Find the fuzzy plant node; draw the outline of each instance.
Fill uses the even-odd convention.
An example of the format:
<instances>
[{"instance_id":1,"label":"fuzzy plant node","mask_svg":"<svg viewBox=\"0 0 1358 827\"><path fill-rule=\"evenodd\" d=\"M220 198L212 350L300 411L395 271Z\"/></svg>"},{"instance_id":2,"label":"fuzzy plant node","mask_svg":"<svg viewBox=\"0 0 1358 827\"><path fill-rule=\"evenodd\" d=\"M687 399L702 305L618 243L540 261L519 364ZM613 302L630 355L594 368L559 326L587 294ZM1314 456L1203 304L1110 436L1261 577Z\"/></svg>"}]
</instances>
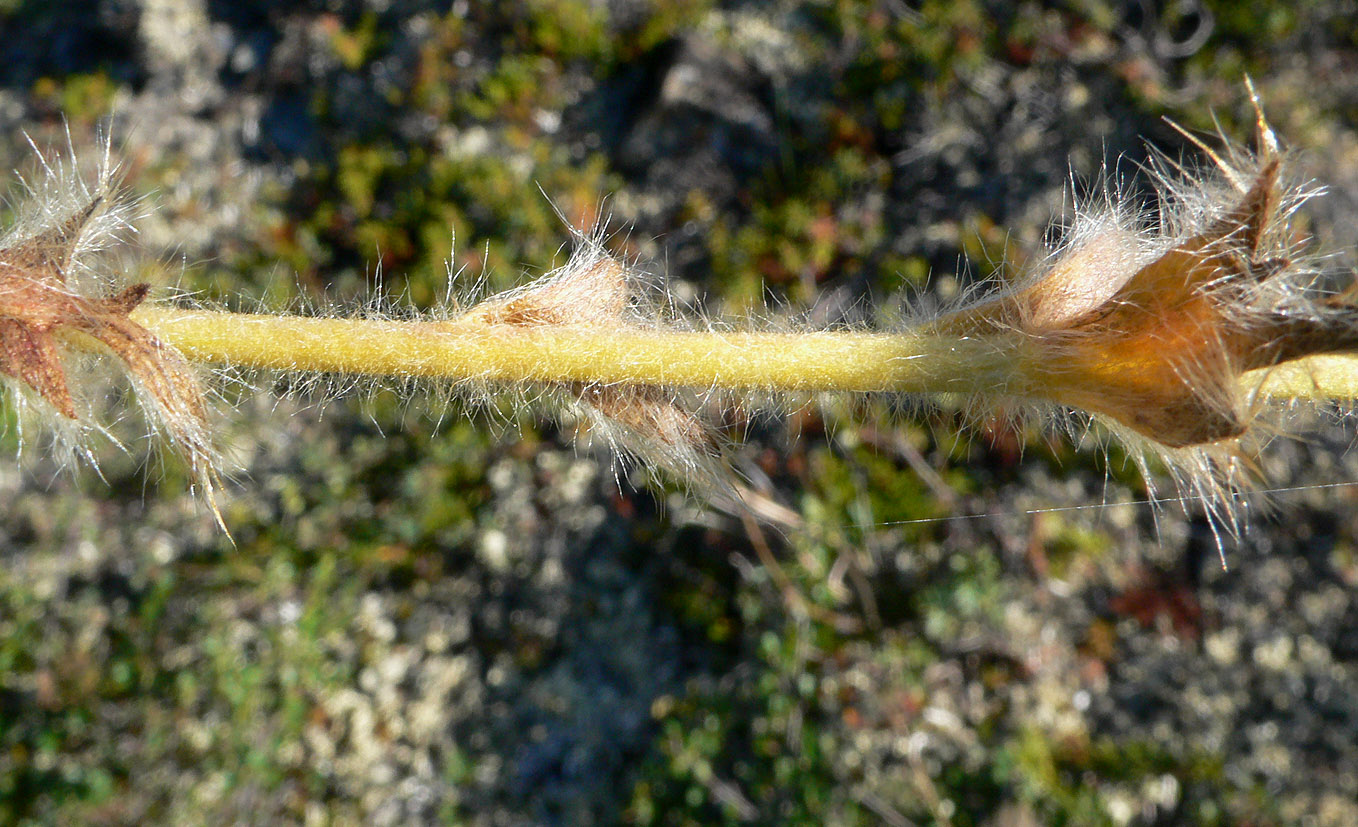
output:
<instances>
[{"instance_id":1,"label":"fuzzy plant node","mask_svg":"<svg viewBox=\"0 0 1358 827\"><path fill-rule=\"evenodd\" d=\"M721 422L752 409L788 407L817 394L883 393L959 400L969 412L1010 411L1063 424L1074 437L1092 420L1125 445L1149 477L1152 457L1164 464L1184 495L1201 496L1219 526L1238 531L1238 492L1250 484L1251 453L1271 430L1269 412L1302 401L1348 400L1358 397L1358 309L1350 294L1325 292L1321 272L1292 218L1316 189L1292 182L1289 164L1256 102L1254 151L1196 143L1211 164L1197 173L1164 161L1151 171L1161 198L1155 210L1132 209L1114 188L1080 206L1060 245L1023 276L976 290L950 308L895 326L826 329L697 318L675 312L663 292L606 251L597 235L582 235L569 262L533 283L464 307L449 307L414 318L248 313L195 305L183 296L155 302L144 284L123 284L105 251L123 245L133 210L118 194L114 169L106 160L90 185L70 163L42 162L40 177L21 191L17 221L0 240L0 370L18 405L71 456L91 457L87 439L102 432L107 368L126 377L164 445L184 459L214 514L220 469L207 397L212 371L387 377L402 389L437 383L477 403L502 397L585 426L622 454L677 475L701 495L736 491Z\"/></svg>"}]
</instances>

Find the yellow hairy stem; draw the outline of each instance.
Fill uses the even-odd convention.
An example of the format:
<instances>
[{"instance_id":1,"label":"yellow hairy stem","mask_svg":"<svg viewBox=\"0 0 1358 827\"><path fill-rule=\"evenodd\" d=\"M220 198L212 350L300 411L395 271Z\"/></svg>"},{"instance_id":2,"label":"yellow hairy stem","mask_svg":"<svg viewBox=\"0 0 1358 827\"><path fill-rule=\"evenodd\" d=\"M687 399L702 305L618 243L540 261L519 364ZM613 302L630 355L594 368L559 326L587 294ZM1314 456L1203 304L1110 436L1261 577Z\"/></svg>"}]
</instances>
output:
<instances>
[{"instance_id":1,"label":"yellow hairy stem","mask_svg":"<svg viewBox=\"0 0 1358 827\"><path fill-rule=\"evenodd\" d=\"M475 316L438 322L415 322L246 314L144 305L134 310L133 319L192 360L254 368L514 383L556 382L813 392L820 391L963 393L998 391L1023 396L1037 389L1015 386L1022 341L1005 337L961 338L906 333L826 332L791 333L654 331L636 328L603 330L569 326L526 327L488 323Z\"/></svg>"},{"instance_id":2,"label":"yellow hairy stem","mask_svg":"<svg viewBox=\"0 0 1358 827\"><path fill-rule=\"evenodd\" d=\"M1024 342L1007 336L951 337L936 334L844 332L771 333L765 332L687 332L489 325L476 318L429 322L323 318L178 309L161 305L142 305L131 318L194 361L252 368L498 382L564 382L812 392L823 391L944 393L1004 393L1016 396L1045 396L1039 380L1026 379ZM1245 389L1272 399L1358 400L1358 355L1317 355L1243 374Z\"/></svg>"},{"instance_id":3,"label":"yellow hairy stem","mask_svg":"<svg viewBox=\"0 0 1358 827\"><path fill-rule=\"evenodd\" d=\"M1294 399L1345 401L1358 400L1358 353L1316 355L1270 368L1249 372L1243 378L1246 388L1264 397L1282 401Z\"/></svg>"}]
</instances>

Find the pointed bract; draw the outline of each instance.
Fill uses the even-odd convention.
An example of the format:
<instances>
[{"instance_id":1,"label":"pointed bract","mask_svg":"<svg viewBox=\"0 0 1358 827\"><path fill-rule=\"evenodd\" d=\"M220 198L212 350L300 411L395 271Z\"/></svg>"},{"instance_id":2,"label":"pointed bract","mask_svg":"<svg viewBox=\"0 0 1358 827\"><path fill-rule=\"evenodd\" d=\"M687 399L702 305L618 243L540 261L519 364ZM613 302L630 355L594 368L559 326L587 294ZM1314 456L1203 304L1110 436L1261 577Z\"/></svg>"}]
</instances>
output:
<instances>
[{"instance_id":1,"label":"pointed bract","mask_svg":"<svg viewBox=\"0 0 1358 827\"><path fill-rule=\"evenodd\" d=\"M108 207L106 177L97 192L63 215L51 216L52 205L38 215L46 220L24 232L11 232L0 247L0 373L26 386L58 416L96 431L100 428L81 419L88 406L79 404L70 386L63 354L72 348L86 353L92 343L132 381L146 415L189 465L219 523L221 519L213 497L217 476L217 458L208 436L207 408L197 374L183 358L131 318L131 313L148 297L149 284L133 284L104 297L78 294L69 277L81 251L102 246L93 235L102 210ZM65 182L48 180L44 186L52 192L83 191L81 187ZM55 428L56 433L67 433L71 429Z\"/></svg>"}]
</instances>

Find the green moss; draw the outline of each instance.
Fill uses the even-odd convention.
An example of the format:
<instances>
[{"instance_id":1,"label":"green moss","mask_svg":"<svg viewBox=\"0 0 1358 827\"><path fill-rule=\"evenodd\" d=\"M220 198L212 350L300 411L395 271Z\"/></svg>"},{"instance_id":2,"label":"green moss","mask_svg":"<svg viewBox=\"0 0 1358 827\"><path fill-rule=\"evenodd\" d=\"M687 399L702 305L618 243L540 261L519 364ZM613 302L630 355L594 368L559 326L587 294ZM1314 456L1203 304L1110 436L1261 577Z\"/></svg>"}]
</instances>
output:
<instances>
[{"instance_id":1,"label":"green moss","mask_svg":"<svg viewBox=\"0 0 1358 827\"><path fill-rule=\"evenodd\" d=\"M1059 518L1054 521L1054 527L1048 523L1049 538L1043 549L1048 561L1051 576L1062 579L1069 575L1073 566L1083 560L1096 559L1110 553L1111 543L1107 535L1060 519L1056 514L1048 516Z\"/></svg>"},{"instance_id":2,"label":"green moss","mask_svg":"<svg viewBox=\"0 0 1358 827\"><path fill-rule=\"evenodd\" d=\"M353 682L354 677L336 662L325 640L350 629L360 580L341 578L348 563L337 552L300 571L283 555L254 566L242 562L204 570L187 561L153 573L144 569L124 581L112 574L54 599L29 596L18 583L0 582L4 621L0 626L0 691L29 697L27 715L0 719L0 816L8 824L27 816L59 822L86 822L150 765L172 765L187 751L193 754L190 776L201 782L219 772L230 780L224 793L243 788L274 789L294 770L279 759L283 745L298 743L318 700ZM246 593L266 607L297 598L304 606L295 627L262 623L243 636L237 602ZM222 724L204 731L201 741L187 737L183 721L217 718ZM130 716L138 724L111 740L104 728ZM127 595L104 610L102 591L115 586ZM139 739L138 752L128 753L120 746L128 735ZM191 638L192 650L181 648Z\"/></svg>"},{"instance_id":3,"label":"green moss","mask_svg":"<svg viewBox=\"0 0 1358 827\"><path fill-rule=\"evenodd\" d=\"M1049 733L1036 727L1025 727L996 753L996 769L1022 801L1028 802L1045 823L1057 825L1115 824L1108 798L1119 790L1132 791L1170 775L1180 791L1178 809L1170 816L1186 819L1185 823L1215 825L1245 822L1267 824L1279 823L1266 793L1236 790L1226 776L1220 755L1191 751L1179 755L1156 743L1129 738L1110 738L1053 740Z\"/></svg>"},{"instance_id":4,"label":"green moss","mask_svg":"<svg viewBox=\"0 0 1358 827\"><path fill-rule=\"evenodd\" d=\"M610 57L615 42L609 35L609 21L606 7L583 0L529 0L527 15L519 19L515 36L508 41L511 48L536 52L558 61L580 60L603 63Z\"/></svg>"},{"instance_id":5,"label":"green moss","mask_svg":"<svg viewBox=\"0 0 1358 827\"><path fill-rule=\"evenodd\" d=\"M652 0L645 16L640 19L633 30L622 32L615 42L619 61L633 60L648 53L661 44L685 32L690 31L712 10L718 6L715 0Z\"/></svg>"},{"instance_id":6,"label":"green moss","mask_svg":"<svg viewBox=\"0 0 1358 827\"><path fill-rule=\"evenodd\" d=\"M347 70L354 71L364 67L383 46L383 40L381 24L377 15L371 12L365 12L356 25L350 28L337 28L331 33L330 40L332 50Z\"/></svg>"},{"instance_id":7,"label":"green moss","mask_svg":"<svg viewBox=\"0 0 1358 827\"><path fill-rule=\"evenodd\" d=\"M1295 3L1283 2L1261 2L1245 7L1227 0L1208 0L1203 5L1212 16L1214 23L1214 46L1224 43L1241 44L1257 44L1262 47L1285 40L1295 34L1302 18Z\"/></svg>"},{"instance_id":8,"label":"green moss","mask_svg":"<svg viewBox=\"0 0 1358 827\"><path fill-rule=\"evenodd\" d=\"M60 113L76 128L86 132L92 132L95 125L112 111L114 98L120 87L105 71L97 71L92 73L72 75L61 78L43 77L35 83L31 93L35 100Z\"/></svg>"},{"instance_id":9,"label":"green moss","mask_svg":"<svg viewBox=\"0 0 1358 827\"><path fill-rule=\"evenodd\" d=\"M553 262L566 232L556 210L589 228L602 194L615 187L601 158L575 165L529 139L524 153L506 156L504 145L450 155L423 146L398 146L387 142L343 146L334 168L315 167L296 202L306 207L261 233L257 250L239 264L247 272L258 271L262 282L280 259L296 267L300 284L325 284L342 292L366 292L362 274L380 265L389 293L404 295L417 306L427 307L443 300L447 292L448 262L455 236L460 241L455 270L464 266L498 290L519 282L524 262ZM553 193L555 204L541 193Z\"/></svg>"},{"instance_id":10,"label":"green moss","mask_svg":"<svg viewBox=\"0 0 1358 827\"><path fill-rule=\"evenodd\" d=\"M634 787L626 818L629 823L680 825L749 823L750 819L788 823L866 824L869 813L847 798L834 769L833 757L823 748L834 741L815 712L804 716L816 683L813 675L791 686L774 672L767 672L747 690L737 690L733 705L732 692L701 693L673 706L662 723L657 756L653 758L643 780Z\"/></svg>"}]
</instances>

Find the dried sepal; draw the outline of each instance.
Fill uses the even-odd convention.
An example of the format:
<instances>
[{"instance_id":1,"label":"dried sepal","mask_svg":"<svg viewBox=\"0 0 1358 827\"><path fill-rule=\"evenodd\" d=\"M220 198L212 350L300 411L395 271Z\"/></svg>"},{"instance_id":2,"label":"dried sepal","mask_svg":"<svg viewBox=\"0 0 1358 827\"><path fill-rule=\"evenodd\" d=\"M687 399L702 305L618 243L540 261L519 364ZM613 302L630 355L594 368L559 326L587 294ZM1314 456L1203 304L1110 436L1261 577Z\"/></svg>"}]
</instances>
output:
<instances>
[{"instance_id":1,"label":"dried sepal","mask_svg":"<svg viewBox=\"0 0 1358 827\"><path fill-rule=\"evenodd\" d=\"M190 467L217 520L223 523L213 494L218 478L218 459L209 435L207 406L197 374L182 356L130 317L147 297L150 286L139 283L117 289L114 277L95 273L97 253L116 241L118 232L128 227L124 209L113 195L113 172L105 165L92 192L73 171L43 163L45 176L38 185L28 185L27 211L0 241L0 373L28 391L45 413L43 417L59 439L105 430L91 418L99 388L72 387L68 365L78 354L98 353L128 377L149 420ZM86 448L71 452L91 456Z\"/></svg>"},{"instance_id":2,"label":"dried sepal","mask_svg":"<svg viewBox=\"0 0 1358 827\"><path fill-rule=\"evenodd\" d=\"M542 387L559 402L567 416L586 426L581 436L600 439L620 457L636 459L703 488L708 495L730 489L721 441L713 425L702 415L703 400L689 389L671 388L650 384L557 382ZM471 324L502 328L506 337L544 327L621 333L661 329L662 323L654 313L642 314L638 308L648 306L640 278L621 261L607 253L595 238L582 235L577 249L567 264L536 282L487 299L443 324L451 330Z\"/></svg>"}]
</instances>

